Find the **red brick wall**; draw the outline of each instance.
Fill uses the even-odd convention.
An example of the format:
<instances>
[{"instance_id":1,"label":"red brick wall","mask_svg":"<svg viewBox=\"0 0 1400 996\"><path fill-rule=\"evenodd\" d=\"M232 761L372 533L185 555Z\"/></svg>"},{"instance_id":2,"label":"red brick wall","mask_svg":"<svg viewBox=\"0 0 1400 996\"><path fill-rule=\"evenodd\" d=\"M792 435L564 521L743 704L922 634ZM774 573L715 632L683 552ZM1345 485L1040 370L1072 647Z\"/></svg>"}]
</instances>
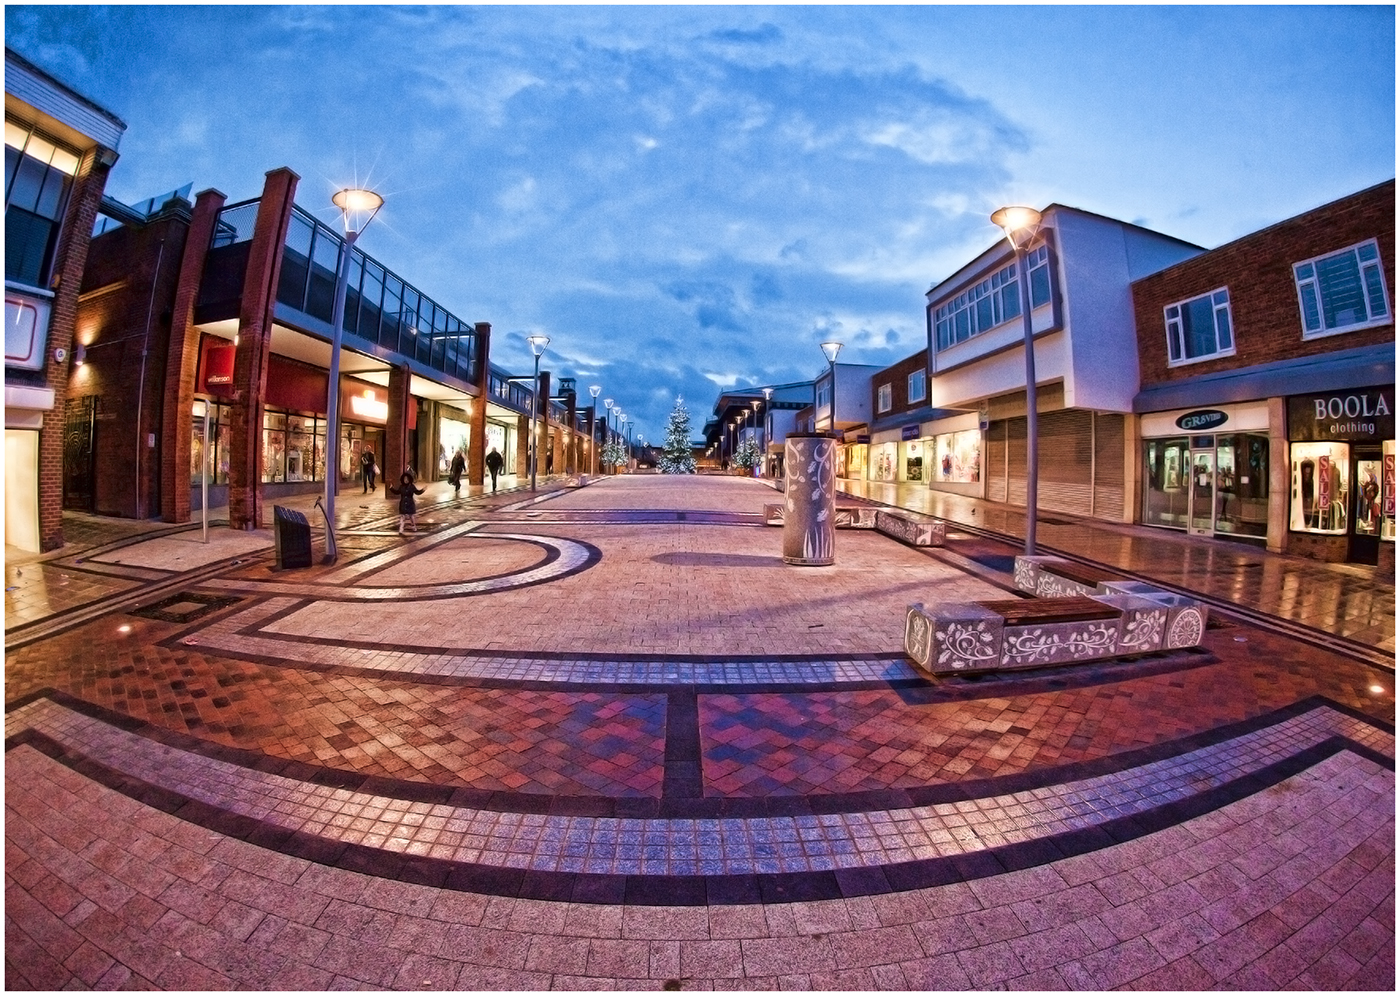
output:
<instances>
[{"instance_id":1,"label":"red brick wall","mask_svg":"<svg viewBox=\"0 0 1400 996\"><path fill-rule=\"evenodd\" d=\"M54 263L54 292L45 368L46 386L54 391L54 410L45 414L39 440L39 534L41 550L46 552L63 547L62 504L66 399L82 275L85 267L92 232L110 168L99 161L98 149L84 154L69 200ZM53 360L54 349L68 350L68 359L61 364Z\"/></svg>"},{"instance_id":2,"label":"red brick wall","mask_svg":"<svg viewBox=\"0 0 1400 996\"><path fill-rule=\"evenodd\" d=\"M166 358L172 309L189 222L189 214L176 206L140 230L125 226L106 233L91 243L79 304L76 341L86 345L86 363L73 369L68 388L69 397L98 396L95 439L95 510L98 514L145 518L158 511L160 499L160 458L167 442L161 438ZM156 435L157 446L147 445L150 434Z\"/></svg>"},{"instance_id":3,"label":"red brick wall","mask_svg":"<svg viewBox=\"0 0 1400 996\"><path fill-rule=\"evenodd\" d=\"M1394 324L1305 341L1292 264L1373 238L1378 240L1393 317L1396 302L1395 271L1395 187L1393 179L1252 234L1133 283L1132 288L1143 386L1270 362L1320 355L1339 350L1394 341ZM1229 289L1236 353L1231 356L1169 368L1164 307L1224 286Z\"/></svg>"},{"instance_id":4,"label":"red brick wall","mask_svg":"<svg viewBox=\"0 0 1400 996\"><path fill-rule=\"evenodd\" d=\"M908 376L919 369L927 370L929 352L925 349L879 372L871 380L870 410L874 420L886 418L911 409L923 407L928 404L928 382L926 374L924 398L910 404L908 396ZM880 412L878 402L879 388L885 384L890 384L892 389L892 405L889 411Z\"/></svg>"}]
</instances>

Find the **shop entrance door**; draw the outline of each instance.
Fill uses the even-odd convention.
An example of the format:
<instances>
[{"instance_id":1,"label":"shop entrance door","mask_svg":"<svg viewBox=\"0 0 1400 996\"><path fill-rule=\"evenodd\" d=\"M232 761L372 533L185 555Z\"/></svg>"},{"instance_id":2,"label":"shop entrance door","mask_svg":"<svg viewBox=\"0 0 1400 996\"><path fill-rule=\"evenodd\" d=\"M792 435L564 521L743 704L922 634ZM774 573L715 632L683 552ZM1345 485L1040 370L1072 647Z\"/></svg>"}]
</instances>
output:
<instances>
[{"instance_id":1,"label":"shop entrance door","mask_svg":"<svg viewBox=\"0 0 1400 996\"><path fill-rule=\"evenodd\" d=\"M1355 446L1353 450L1351 493L1354 497L1353 513L1348 539L1348 562L1373 565L1378 564L1379 546L1382 521L1381 508L1381 493L1383 477L1382 453L1378 447Z\"/></svg>"},{"instance_id":2,"label":"shop entrance door","mask_svg":"<svg viewBox=\"0 0 1400 996\"><path fill-rule=\"evenodd\" d=\"M1188 532L1195 535L1214 535L1216 486L1215 453L1213 449L1191 450L1191 478L1189 491Z\"/></svg>"}]
</instances>

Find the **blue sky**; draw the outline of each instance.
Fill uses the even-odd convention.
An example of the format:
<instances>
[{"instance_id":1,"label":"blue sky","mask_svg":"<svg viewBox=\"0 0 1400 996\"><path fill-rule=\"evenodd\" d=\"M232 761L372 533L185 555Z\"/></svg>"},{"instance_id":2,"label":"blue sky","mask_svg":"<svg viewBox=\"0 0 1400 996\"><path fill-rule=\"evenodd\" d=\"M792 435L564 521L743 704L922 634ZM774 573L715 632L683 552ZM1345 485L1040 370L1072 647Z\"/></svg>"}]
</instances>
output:
<instances>
[{"instance_id":1,"label":"blue sky","mask_svg":"<svg viewBox=\"0 0 1400 996\"><path fill-rule=\"evenodd\" d=\"M258 194L263 173L285 164L302 176L297 201L331 221L330 193L356 179L376 186L388 203L360 245L466 320L493 323L493 360L528 373L527 334L550 335L544 368L602 386L657 441L676 395L685 397L697 433L721 387L806 380L825 366L817 343L832 336L846 343L842 361L888 364L924 348L923 291L996 240L987 215L1001 203L1069 203L1211 247L1395 175L1394 7L591 7L249 7L7 6L6 44L121 116L129 126L107 191L130 203L190 183L241 199Z\"/></svg>"}]
</instances>

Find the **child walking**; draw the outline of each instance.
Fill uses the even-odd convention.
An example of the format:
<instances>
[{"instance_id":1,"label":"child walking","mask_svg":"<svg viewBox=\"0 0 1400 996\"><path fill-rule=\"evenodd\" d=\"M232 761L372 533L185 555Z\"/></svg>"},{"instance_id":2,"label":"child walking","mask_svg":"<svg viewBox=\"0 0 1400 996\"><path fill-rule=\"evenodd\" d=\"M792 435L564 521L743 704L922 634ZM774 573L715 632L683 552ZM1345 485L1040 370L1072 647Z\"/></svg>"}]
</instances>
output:
<instances>
[{"instance_id":1,"label":"child walking","mask_svg":"<svg viewBox=\"0 0 1400 996\"><path fill-rule=\"evenodd\" d=\"M416 534L416 504L415 495L424 493L425 489L415 488L414 483L414 475L406 470L401 476L398 488L390 487L390 492L399 495L399 534L404 534L406 523Z\"/></svg>"}]
</instances>

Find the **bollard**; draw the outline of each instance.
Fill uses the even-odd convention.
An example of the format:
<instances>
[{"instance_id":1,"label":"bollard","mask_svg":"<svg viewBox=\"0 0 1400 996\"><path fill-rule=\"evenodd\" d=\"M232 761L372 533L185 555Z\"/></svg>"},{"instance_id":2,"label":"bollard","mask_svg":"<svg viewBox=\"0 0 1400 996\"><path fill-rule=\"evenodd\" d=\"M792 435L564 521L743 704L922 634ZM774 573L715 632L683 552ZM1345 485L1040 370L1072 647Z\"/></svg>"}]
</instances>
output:
<instances>
[{"instance_id":1,"label":"bollard","mask_svg":"<svg viewBox=\"0 0 1400 996\"><path fill-rule=\"evenodd\" d=\"M785 449L786 483L785 513L783 527L783 559L786 564L801 566L831 566L835 560L835 436L821 434L788 434Z\"/></svg>"}]
</instances>

